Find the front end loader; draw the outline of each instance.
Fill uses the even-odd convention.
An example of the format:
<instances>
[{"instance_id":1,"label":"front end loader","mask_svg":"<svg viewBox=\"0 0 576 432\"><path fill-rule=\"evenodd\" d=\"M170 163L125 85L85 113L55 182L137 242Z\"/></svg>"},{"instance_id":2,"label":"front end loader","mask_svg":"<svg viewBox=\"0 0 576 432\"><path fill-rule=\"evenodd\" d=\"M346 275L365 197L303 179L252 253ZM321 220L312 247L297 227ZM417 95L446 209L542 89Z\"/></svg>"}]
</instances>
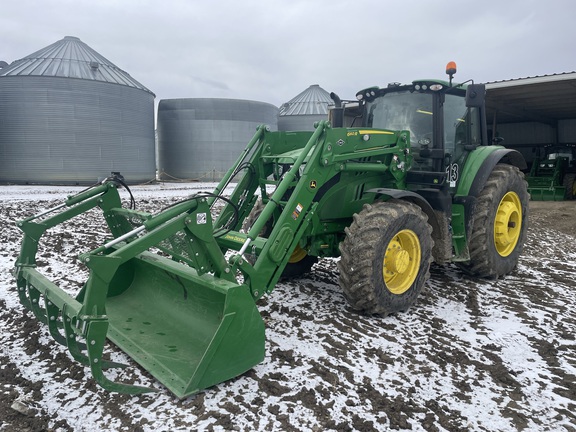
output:
<instances>
[{"instance_id":1,"label":"front end loader","mask_svg":"<svg viewBox=\"0 0 576 432\"><path fill-rule=\"evenodd\" d=\"M279 279L309 272L318 258L339 257L340 284L350 305L361 313L384 316L406 310L414 304L429 276L430 262L455 262L467 273L495 279L514 270L526 236L528 194L521 171L526 165L518 152L486 144L483 85L452 85L452 69L449 82L428 80L360 92L356 104L338 103L334 127L327 121L318 122L313 132L272 132L263 124L213 192L197 194L154 214L123 207L117 190L125 184L115 175L53 208L19 222L25 238L14 270L21 302L46 324L52 337L68 348L72 357L89 367L97 383L108 390L136 394L154 389L110 381L103 371L120 365L104 360L103 354L107 339L125 352L180 399L247 371L264 359L264 323L257 310L256 301L273 290ZM90 272L80 292L70 294L43 275L35 257L45 232L96 207L101 210L109 235L98 246L79 255L79 260ZM223 191L235 182L234 191L224 198Z\"/></svg>"},{"instance_id":2,"label":"front end loader","mask_svg":"<svg viewBox=\"0 0 576 432\"><path fill-rule=\"evenodd\" d=\"M527 179L528 185L528 191L532 200L537 201L553 201L572 200L576 195L576 148L567 146L561 147L549 147L545 149L545 156L542 158L536 157L533 162Z\"/></svg>"}]
</instances>

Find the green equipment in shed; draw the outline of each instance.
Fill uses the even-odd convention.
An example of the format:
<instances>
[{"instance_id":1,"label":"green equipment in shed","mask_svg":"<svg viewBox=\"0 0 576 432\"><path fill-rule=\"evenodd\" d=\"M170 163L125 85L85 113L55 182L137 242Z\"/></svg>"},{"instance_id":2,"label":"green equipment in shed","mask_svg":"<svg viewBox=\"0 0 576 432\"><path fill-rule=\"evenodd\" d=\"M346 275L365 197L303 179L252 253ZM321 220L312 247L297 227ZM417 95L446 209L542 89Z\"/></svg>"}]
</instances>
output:
<instances>
[{"instance_id":1,"label":"green equipment in shed","mask_svg":"<svg viewBox=\"0 0 576 432\"><path fill-rule=\"evenodd\" d=\"M572 200L576 195L576 147L562 146L564 147L548 147L545 149L546 155L544 158L535 158L533 162L529 175L527 176L528 188L531 199L535 201L553 201Z\"/></svg>"}]
</instances>

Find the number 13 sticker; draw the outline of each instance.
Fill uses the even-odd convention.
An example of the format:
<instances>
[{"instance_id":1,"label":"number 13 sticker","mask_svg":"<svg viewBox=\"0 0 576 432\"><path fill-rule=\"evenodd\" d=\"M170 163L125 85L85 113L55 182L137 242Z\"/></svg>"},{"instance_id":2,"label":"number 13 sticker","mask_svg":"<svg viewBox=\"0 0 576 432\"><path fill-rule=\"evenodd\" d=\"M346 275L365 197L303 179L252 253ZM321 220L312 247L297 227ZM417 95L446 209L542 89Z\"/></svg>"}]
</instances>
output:
<instances>
[{"instance_id":1,"label":"number 13 sticker","mask_svg":"<svg viewBox=\"0 0 576 432\"><path fill-rule=\"evenodd\" d=\"M459 177L459 168L458 164L450 164L450 165L446 167L446 172L448 179L450 187L455 187Z\"/></svg>"}]
</instances>

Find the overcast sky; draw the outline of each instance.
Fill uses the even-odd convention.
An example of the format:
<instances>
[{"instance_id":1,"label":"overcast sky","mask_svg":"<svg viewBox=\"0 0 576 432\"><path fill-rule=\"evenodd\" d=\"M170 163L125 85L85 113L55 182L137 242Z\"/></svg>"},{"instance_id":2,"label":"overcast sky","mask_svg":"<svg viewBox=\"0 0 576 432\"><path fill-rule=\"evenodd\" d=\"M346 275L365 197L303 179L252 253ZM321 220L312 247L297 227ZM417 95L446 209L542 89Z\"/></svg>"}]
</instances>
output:
<instances>
[{"instance_id":1,"label":"overcast sky","mask_svg":"<svg viewBox=\"0 0 576 432\"><path fill-rule=\"evenodd\" d=\"M279 106L313 84L338 93L342 99L353 98L357 90L374 85L383 86L390 82L408 82L418 78L444 78L445 64L452 59L459 65L455 81L473 80L481 82L576 71L576 2L572 0L486 0L482 1L450 0L407 0L397 1L375 0L131 0L17 0L3 2L0 12L0 59L9 63L26 56L67 36L75 36L125 71L156 94L156 100L174 98L233 98L263 101Z\"/></svg>"}]
</instances>

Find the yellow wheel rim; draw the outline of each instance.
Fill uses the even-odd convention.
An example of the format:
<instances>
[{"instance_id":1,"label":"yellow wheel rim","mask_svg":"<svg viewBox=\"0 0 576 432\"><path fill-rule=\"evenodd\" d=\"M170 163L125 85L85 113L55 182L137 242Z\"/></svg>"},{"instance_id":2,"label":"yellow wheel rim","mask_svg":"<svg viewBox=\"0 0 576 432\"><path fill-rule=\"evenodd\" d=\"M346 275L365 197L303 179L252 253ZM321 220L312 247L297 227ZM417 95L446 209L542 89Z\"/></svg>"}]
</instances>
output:
<instances>
[{"instance_id":1,"label":"yellow wheel rim","mask_svg":"<svg viewBox=\"0 0 576 432\"><path fill-rule=\"evenodd\" d=\"M294 251L290 257L288 261L290 263L296 263L300 261L306 257L307 256L307 252L298 245L297 245Z\"/></svg>"},{"instance_id":2,"label":"yellow wheel rim","mask_svg":"<svg viewBox=\"0 0 576 432\"><path fill-rule=\"evenodd\" d=\"M413 231L405 229L397 233L387 246L383 262L383 278L388 290L394 294L401 294L407 291L413 284L418 274L420 265L421 255L421 246L417 235Z\"/></svg>"},{"instance_id":3,"label":"yellow wheel rim","mask_svg":"<svg viewBox=\"0 0 576 432\"><path fill-rule=\"evenodd\" d=\"M499 203L494 222L494 241L496 249L499 255L503 257L510 255L517 245L521 233L522 215L522 208L519 196L514 192L507 192Z\"/></svg>"}]
</instances>

